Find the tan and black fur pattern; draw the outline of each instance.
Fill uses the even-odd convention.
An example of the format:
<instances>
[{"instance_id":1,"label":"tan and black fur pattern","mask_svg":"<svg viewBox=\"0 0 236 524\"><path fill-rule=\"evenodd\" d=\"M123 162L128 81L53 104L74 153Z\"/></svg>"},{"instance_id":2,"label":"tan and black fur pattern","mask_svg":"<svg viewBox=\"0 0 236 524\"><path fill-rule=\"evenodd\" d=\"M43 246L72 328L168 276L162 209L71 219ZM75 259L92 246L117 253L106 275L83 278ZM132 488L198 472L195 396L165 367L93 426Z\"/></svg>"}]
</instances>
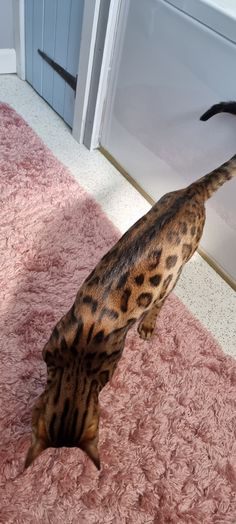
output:
<instances>
[{"instance_id":1,"label":"tan and black fur pattern","mask_svg":"<svg viewBox=\"0 0 236 524\"><path fill-rule=\"evenodd\" d=\"M154 205L152 209L135 224L128 231L102 259L79 289L74 303L70 310L57 324L43 350L43 357L47 365L47 384L33 411L32 424L32 443L26 459L26 467L45 449L49 447L74 446L79 447L86 452L99 469L100 465L98 449L99 407L98 395L100 391L111 378L122 354L127 333L131 326L138 320L138 332L143 339L148 340L152 336L157 316L166 298L175 286L184 265L197 249L203 230L205 219L205 201L225 182L236 174L236 156L217 169L186 188L165 195Z\"/></svg>"}]
</instances>

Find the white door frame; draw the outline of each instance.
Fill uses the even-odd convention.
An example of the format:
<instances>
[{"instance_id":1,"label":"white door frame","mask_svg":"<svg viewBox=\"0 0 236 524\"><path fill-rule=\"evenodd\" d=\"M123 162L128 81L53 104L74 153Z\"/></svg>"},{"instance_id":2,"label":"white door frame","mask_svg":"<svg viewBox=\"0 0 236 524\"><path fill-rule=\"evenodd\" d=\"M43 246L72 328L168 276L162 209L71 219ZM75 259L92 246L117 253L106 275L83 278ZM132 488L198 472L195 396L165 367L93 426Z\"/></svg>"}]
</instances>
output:
<instances>
[{"instance_id":1,"label":"white door frame","mask_svg":"<svg viewBox=\"0 0 236 524\"><path fill-rule=\"evenodd\" d=\"M90 149L98 148L104 102L106 96L108 79L119 12L122 0L110 0L109 9L106 27L104 29L105 33L104 46L102 52L102 58L99 70L96 69L96 56L95 52L99 19L103 9L107 9L107 0L84 0L84 8L80 50L80 55L78 71L78 78L75 101L73 127L72 132L74 138L80 143L84 143L85 124L89 121L89 135L87 132L86 146ZM14 20L14 32L16 52L16 65L17 75L23 80L25 80L25 0L13 0ZM93 100L94 111L91 115L87 108L91 106L91 96ZM95 84L97 89L92 89Z\"/></svg>"},{"instance_id":2,"label":"white door frame","mask_svg":"<svg viewBox=\"0 0 236 524\"><path fill-rule=\"evenodd\" d=\"M87 111L89 96L95 47L99 12L101 4L101 0L84 0L84 8L82 28L80 48L80 53L78 73L78 77L74 110L74 116L72 133L74 137L79 143L83 143Z\"/></svg>"},{"instance_id":3,"label":"white door frame","mask_svg":"<svg viewBox=\"0 0 236 524\"><path fill-rule=\"evenodd\" d=\"M104 43L102 51L98 45L98 50L94 49L93 71L90 83L90 97L86 119L86 123L87 131L84 137L83 143L91 150L99 147L101 125L102 121L104 105L107 93L109 76L113 54L119 16L122 0L110 0L109 8L105 28L102 24L98 26L98 32L104 31ZM107 10L107 4L106 0L101 0L100 5L100 17L103 18L102 10ZM100 68L96 67L96 61L99 60Z\"/></svg>"},{"instance_id":4,"label":"white door frame","mask_svg":"<svg viewBox=\"0 0 236 524\"><path fill-rule=\"evenodd\" d=\"M15 48L16 54L16 70L18 77L25 81L25 0L13 0L13 10L14 22L13 20Z\"/></svg>"}]
</instances>

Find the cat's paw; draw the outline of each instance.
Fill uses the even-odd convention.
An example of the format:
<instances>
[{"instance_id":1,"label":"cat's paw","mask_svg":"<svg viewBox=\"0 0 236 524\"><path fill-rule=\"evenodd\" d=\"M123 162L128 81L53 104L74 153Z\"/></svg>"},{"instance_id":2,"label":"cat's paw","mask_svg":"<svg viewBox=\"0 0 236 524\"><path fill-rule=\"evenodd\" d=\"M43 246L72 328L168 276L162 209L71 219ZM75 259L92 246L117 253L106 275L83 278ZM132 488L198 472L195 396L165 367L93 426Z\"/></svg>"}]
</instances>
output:
<instances>
[{"instance_id":1,"label":"cat's paw","mask_svg":"<svg viewBox=\"0 0 236 524\"><path fill-rule=\"evenodd\" d=\"M148 323L142 322L141 322L138 327L138 332L140 337L144 340L149 340L152 338L154 330L155 324L154 326Z\"/></svg>"}]
</instances>

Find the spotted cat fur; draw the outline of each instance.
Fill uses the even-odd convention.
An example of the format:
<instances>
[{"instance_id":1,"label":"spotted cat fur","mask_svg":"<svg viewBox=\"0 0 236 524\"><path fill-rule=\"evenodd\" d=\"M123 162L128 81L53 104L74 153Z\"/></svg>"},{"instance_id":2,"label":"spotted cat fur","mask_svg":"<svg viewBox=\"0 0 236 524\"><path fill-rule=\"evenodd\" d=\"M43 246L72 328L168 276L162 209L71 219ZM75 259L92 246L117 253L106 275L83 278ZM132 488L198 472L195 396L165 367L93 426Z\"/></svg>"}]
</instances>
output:
<instances>
[{"instance_id":1,"label":"spotted cat fur","mask_svg":"<svg viewBox=\"0 0 236 524\"><path fill-rule=\"evenodd\" d=\"M101 260L79 289L74 303L70 309L57 324L43 350L43 358L47 366L47 383L44 391L36 403L32 417L32 440L24 467L28 467L39 454L48 447L75 446L85 451L99 470L100 462L98 447L99 407L99 392L112 377L123 351L128 330L138 321L138 331L141 338L148 340L152 336L157 316L167 297L174 288L184 266L198 247L205 221L205 201L223 184L236 174L236 155L220 167L183 189L166 194L154 205L150 211L133 225Z\"/></svg>"}]
</instances>

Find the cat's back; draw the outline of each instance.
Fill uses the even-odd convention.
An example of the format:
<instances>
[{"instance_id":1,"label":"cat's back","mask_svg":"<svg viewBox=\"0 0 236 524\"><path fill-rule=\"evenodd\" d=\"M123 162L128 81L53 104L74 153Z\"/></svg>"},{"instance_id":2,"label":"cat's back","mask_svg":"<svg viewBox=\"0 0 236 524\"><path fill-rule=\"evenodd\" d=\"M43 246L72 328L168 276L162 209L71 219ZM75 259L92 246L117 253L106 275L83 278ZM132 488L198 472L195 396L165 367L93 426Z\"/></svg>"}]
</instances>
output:
<instances>
[{"instance_id":1,"label":"cat's back","mask_svg":"<svg viewBox=\"0 0 236 524\"><path fill-rule=\"evenodd\" d=\"M139 312L149 307L154 300L165 295L174 285L185 262L189 259L196 248L196 240L201 234L204 221L204 211L199 201L188 194L186 190L182 190L165 195L150 211L128 230L112 249L104 256L87 279L80 290L77 298L80 311L81 307L85 313L89 311L97 325L106 324L107 328L123 325L128 316L131 319L139 316Z\"/></svg>"}]
</instances>

